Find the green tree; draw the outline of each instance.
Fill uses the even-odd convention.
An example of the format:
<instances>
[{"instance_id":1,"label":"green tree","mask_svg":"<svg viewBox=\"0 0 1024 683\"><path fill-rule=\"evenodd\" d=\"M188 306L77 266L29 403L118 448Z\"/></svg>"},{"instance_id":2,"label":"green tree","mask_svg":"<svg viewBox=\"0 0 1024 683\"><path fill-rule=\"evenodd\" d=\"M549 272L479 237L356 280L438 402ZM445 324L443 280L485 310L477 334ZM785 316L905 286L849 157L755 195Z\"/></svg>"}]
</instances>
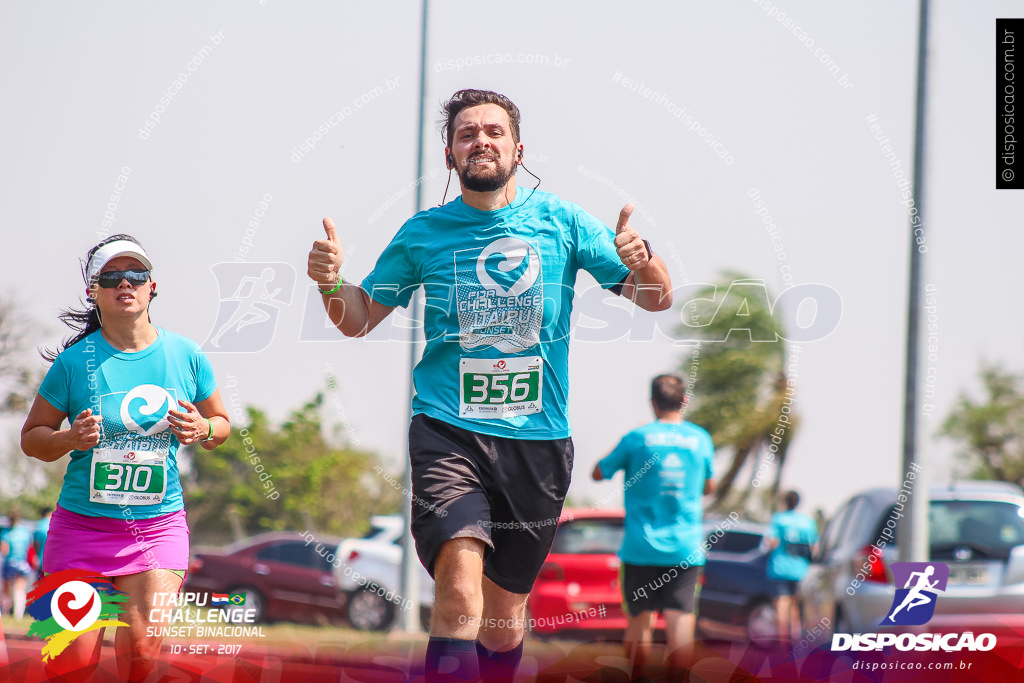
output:
<instances>
[{"instance_id":1,"label":"green tree","mask_svg":"<svg viewBox=\"0 0 1024 683\"><path fill-rule=\"evenodd\" d=\"M704 427L712 436L716 449L729 449L732 454L730 465L720 474L712 509L742 509L748 506L750 494L759 489L763 492L759 505L767 509L776 498L789 444L799 421L792 409L795 388L786 368L787 348L782 327L772 312L770 295L764 283L733 271L724 271L718 284L703 289L680 311L684 323L678 330L684 339L698 339L701 343L684 356L680 368L688 380L693 397L685 418ZM774 477L769 488L768 480L757 478L758 469L764 461L775 462ZM740 486L740 475L749 463L749 478Z\"/></svg>"},{"instance_id":2,"label":"green tree","mask_svg":"<svg viewBox=\"0 0 1024 683\"><path fill-rule=\"evenodd\" d=\"M981 402L976 402L965 392L960 392L939 433L957 442L959 458L973 469L970 476L979 479L1004 481L1024 485L1024 383L1024 377L1005 370L998 364L982 364L979 374L985 396Z\"/></svg>"},{"instance_id":3,"label":"green tree","mask_svg":"<svg viewBox=\"0 0 1024 683\"><path fill-rule=\"evenodd\" d=\"M41 326L17 304L12 296L0 296L0 415L15 417L17 426L0 441L0 469L4 474L0 487L0 513L6 513L17 507L26 518L35 518L45 508L53 509L59 493L68 461L63 459L58 463L46 463L27 457L20 449L20 429L45 373L28 340L41 336Z\"/></svg>"},{"instance_id":4,"label":"green tree","mask_svg":"<svg viewBox=\"0 0 1024 683\"><path fill-rule=\"evenodd\" d=\"M374 469L380 463L374 454L344 446L333 447L323 435L320 413L323 395L319 395L292 413L280 428L274 429L263 412L253 407L247 407L248 426L233 425L230 439L215 450L189 449L190 472L183 482L185 501L193 534L201 543L221 543L238 535L277 530L306 530L320 534L353 535L365 530L370 515L395 512L401 503L401 494L381 478Z\"/></svg>"},{"instance_id":5,"label":"green tree","mask_svg":"<svg viewBox=\"0 0 1024 683\"><path fill-rule=\"evenodd\" d=\"M0 413L26 413L42 379L42 373L29 362L30 346L28 339L37 337L40 331L38 323L21 309L15 302L13 297L3 296L0 299L0 392Z\"/></svg>"},{"instance_id":6,"label":"green tree","mask_svg":"<svg viewBox=\"0 0 1024 683\"><path fill-rule=\"evenodd\" d=\"M21 451L18 433L12 433L0 455L0 465L4 473L4 480L0 492L0 514L7 514L16 507L26 519L35 519L41 516L43 510L48 509L52 511L58 499L62 487L64 474L70 458L61 458L58 462L47 463L28 457Z\"/></svg>"}]
</instances>

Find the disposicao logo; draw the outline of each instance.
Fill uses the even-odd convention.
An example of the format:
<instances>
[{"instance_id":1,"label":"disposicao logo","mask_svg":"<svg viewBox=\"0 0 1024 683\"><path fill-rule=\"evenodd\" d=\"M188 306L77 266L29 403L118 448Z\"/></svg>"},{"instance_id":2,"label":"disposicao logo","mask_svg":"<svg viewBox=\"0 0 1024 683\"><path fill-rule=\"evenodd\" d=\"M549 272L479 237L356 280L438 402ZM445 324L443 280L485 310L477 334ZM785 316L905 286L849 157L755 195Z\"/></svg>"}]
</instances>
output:
<instances>
[{"instance_id":1,"label":"disposicao logo","mask_svg":"<svg viewBox=\"0 0 1024 683\"><path fill-rule=\"evenodd\" d=\"M938 592L944 592L947 586L949 571L948 566L943 563L909 562L896 562L891 565L895 585L904 587L896 589L892 605L887 616L881 621L879 625L923 625L933 617Z\"/></svg>"},{"instance_id":2,"label":"disposicao logo","mask_svg":"<svg viewBox=\"0 0 1024 683\"><path fill-rule=\"evenodd\" d=\"M97 576L88 570L69 569L47 575L36 582L28 596L27 611L34 621L27 634L41 638L46 641L42 649L43 661L55 658L72 642L84 633L107 627L129 626L116 618L125 610L123 604L129 597L115 587L109 578Z\"/></svg>"},{"instance_id":3,"label":"disposicao logo","mask_svg":"<svg viewBox=\"0 0 1024 683\"><path fill-rule=\"evenodd\" d=\"M896 562L890 564L896 588L892 604L887 614L880 622L879 626L920 626L928 622L934 615L938 594L945 591L948 583L949 567L943 563L911 562ZM996 636L990 633L975 635L970 631L962 633L858 633L852 634L834 633L831 645L831 651L876 651L893 645L900 651L988 651L996 646Z\"/></svg>"}]
</instances>

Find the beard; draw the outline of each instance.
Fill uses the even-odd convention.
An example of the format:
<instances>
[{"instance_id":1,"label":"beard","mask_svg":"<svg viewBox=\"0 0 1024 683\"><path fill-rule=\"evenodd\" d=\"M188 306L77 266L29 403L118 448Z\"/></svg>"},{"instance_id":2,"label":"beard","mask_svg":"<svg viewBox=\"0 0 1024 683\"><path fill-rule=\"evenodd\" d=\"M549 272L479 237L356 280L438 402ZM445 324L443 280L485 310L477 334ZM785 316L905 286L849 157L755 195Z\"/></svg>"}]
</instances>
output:
<instances>
[{"instance_id":1,"label":"beard","mask_svg":"<svg viewBox=\"0 0 1024 683\"><path fill-rule=\"evenodd\" d=\"M503 167L500 162L496 159L496 168L492 170L484 168L468 162L464 168L458 171L460 182L465 189L476 192L493 192L505 187L516 171L515 163L508 167Z\"/></svg>"}]
</instances>

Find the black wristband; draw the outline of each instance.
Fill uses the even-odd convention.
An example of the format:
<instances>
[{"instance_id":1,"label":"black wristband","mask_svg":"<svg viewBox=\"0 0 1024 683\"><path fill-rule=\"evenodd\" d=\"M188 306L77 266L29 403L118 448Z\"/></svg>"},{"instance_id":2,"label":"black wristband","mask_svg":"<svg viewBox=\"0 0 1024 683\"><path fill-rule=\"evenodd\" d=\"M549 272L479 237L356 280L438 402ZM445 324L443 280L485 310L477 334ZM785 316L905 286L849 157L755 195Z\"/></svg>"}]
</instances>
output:
<instances>
[{"instance_id":1,"label":"black wristband","mask_svg":"<svg viewBox=\"0 0 1024 683\"><path fill-rule=\"evenodd\" d=\"M649 260L653 258L653 254L651 246L648 240L642 240L645 245L647 252L648 258Z\"/></svg>"}]
</instances>

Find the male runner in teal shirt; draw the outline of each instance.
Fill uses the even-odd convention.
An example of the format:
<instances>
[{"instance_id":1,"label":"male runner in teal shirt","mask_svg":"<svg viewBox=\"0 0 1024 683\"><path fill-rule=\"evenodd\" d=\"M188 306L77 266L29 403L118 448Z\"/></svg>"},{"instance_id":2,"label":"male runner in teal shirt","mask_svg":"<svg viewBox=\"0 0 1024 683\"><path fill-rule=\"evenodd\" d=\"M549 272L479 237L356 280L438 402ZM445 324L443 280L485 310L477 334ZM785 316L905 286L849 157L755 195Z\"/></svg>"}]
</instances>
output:
<instances>
[{"instance_id":1,"label":"male runner in teal shirt","mask_svg":"<svg viewBox=\"0 0 1024 683\"><path fill-rule=\"evenodd\" d=\"M714 491L712 463L714 452L711 436L704 429L681 419L687 399L685 380L676 375L660 375L651 382L651 403L656 420L627 434L610 454L597 463L592 474L594 480L601 481L624 469L625 532L620 552L624 610L627 614L627 629L624 640L627 655L639 670L652 640L655 615L660 611L665 617L670 665L680 670L686 664L694 636L695 617L694 613L695 591L701 568L705 564L702 497Z\"/></svg>"},{"instance_id":2,"label":"male runner in teal shirt","mask_svg":"<svg viewBox=\"0 0 1024 683\"><path fill-rule=\"evenodd\" d=\"M622 209L614 232L587 212L546 192L516 188L515 169L522 164L518 109L507 97L490 91L462 90L444 105L446 166L457 172L463 195L449 203L417 214L404 224L361 285L341 281L342 250L333 220L323 220L327 239L315 241L308 260L308 274L319 286L329 318L347 336L365 336L398 306L407 306L414 290L424 285L426 349L413 374L417 390L409 436L414 495L430 505L415 505L412 531L420 560L435 579L435 601L426 659L427 680L511 679L522 653L526 599L549 549L570 479L573 452L568 419L568 339L576 273L584 268L603 286L651 311L671 307L671 284L664 264L630 225L631 204Z\"/></svg>"}]
</instances>

